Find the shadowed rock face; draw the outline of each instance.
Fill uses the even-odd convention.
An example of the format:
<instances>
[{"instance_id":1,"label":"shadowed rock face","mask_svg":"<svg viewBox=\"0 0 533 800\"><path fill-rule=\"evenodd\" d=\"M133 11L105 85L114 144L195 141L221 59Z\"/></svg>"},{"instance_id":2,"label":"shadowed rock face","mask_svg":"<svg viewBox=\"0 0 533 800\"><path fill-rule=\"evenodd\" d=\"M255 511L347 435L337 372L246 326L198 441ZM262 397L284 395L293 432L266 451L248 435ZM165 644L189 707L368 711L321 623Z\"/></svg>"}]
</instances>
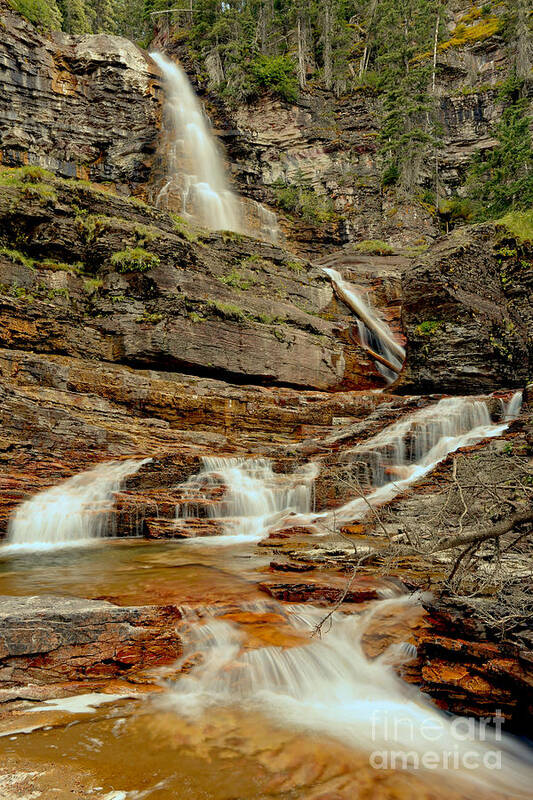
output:
<instances>
[{"instance_id":1,"label":"shadowed rock face","mask_svg":"<svg viewBox=\"0 0 533 800\"><path fill-rule=\"evenodd\" d=\"M37 164L67 177L82 177L98 182L111 182L128 192L147 180L157 142L160 104L152 83L154 66L144 53L131 42L120 37L105 35L73 37L57 32L52 39L43 37L5 2L1 0L2 30L0 54L0 160L4 165Z\"/></svg>"},{"instance_id":2,"label":"shadowed rock face","mask_svg":"<svg viewBox=\"0 0 533 800\"><path fill-rule=\"evenodd\" d=\"M524 386L530 374L531 353L533 261L530 245L517 243L505 230L490 224L460 229L442 239L412 268L404 273L402 284L402 322L407 341L406 363L397 387L402 392L446 392L461 394L490 392L499 388Z\"/></svg>"}]
</instances>

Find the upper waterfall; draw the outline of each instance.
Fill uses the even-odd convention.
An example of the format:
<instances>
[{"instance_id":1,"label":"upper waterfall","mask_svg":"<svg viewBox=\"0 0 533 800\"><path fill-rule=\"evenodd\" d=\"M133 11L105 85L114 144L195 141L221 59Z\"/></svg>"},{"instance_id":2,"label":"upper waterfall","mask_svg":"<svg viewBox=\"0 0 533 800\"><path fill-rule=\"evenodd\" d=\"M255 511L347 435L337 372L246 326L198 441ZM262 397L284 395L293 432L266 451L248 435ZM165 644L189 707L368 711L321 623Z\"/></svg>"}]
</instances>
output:
<instances>
[{"instance_id":1,"label":"upper waterfall","mask_svg":"<svg viewBox=\"0 0 533 800\"><path fill-rule=\"evenodd\" d=\"M171 133L168 158L167 179L157 198L157 204L169 207L178 207L184 216L205 228L255 234L264 239L275 242L278 237L277 220L275 214L254 201L246 201L231 190L222 157L210 128L209 121L184 70L177 64L159 52L152 52L151 56L164 75L166 94L166 109Z\"/></svg>"},{"instance_id":2,"label":"upper waterfall","mask_svg":"<svg viewBox=\"0 0 533 800\"><path fill-rule=\"evenodd\" d=\"M208 121L187 77L181 67L157 51L150 54L160 68L165 78L168 114L173 133L169 156L168 180L158 196L158 203L168 203L169 194L176 192L180 196L183 214L193 219L203 226L213 229L240 231L242 227L238 198L230 189L225 173L223 162L209 128Z\"/></svg>"}]
</instances>

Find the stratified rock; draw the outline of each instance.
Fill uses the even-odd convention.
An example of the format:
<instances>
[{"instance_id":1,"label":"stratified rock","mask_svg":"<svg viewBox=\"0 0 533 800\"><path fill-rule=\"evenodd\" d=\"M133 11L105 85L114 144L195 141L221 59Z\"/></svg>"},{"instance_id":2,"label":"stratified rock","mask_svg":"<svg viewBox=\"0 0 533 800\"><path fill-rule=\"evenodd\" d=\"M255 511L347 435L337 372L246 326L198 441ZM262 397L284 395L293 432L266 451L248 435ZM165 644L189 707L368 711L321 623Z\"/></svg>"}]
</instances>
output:
<instances>
[{"instance_id":1,"label":"stratified rock","mask_svg":"<svg viewBox=\"0 0 533 800\"><path fill-rule=\"evenodd\" d=\"M21 597L0 596L0 685L4 688L26 683L40 684L119 676L124 676L144 668L172 662L181 654L181 643L174 626L180 618L179 610L172 606L121 607L102 601L46 595Z\"/></svg>"},{"instance_id":2,"label":"stratified rock","mask_svg":"<svg viewBox=\"0 0 533 800\"><path fill-rule=\"evenodd\" d=\"M533 279L533 250L530 244L517 242L504 228L493 225L480 225L461 229L442 239L404 275L402 285L402 322L407 341L405 368L395 388L404 393L448 392L458 394L483 393L499 389L525 386L531 370L533 317L532 293Z\"/></svg>"},{"instance_id":3,"label":"stratified rock","mask_svg":"<svg viewBox=\"0 0 533 800\"><path fill-rule=\"evenodd\" d=\"M82 177L98 182L112 182L127 192L147 180L157 143L160 102L153 84L154 66L142 51L127 39L108 35L73 37L58 32L51 39L41 35L4 0L0 0L0 13L2 18L0 52L0 161L5 165L38 164L66 177Z\"/></svg>"},{"instance_id":4,"label":"stratified rock","mask_svg":"<svg viewBox=\"0 0 533 800\"><path fill-rule=\"evenodd\" d=\"M281 384L320 389L383 387L384 381L365 351L349 337L354 319L335 303L328 277L279 248L237 235L189 231L167 214L79 184L62 181L40 173L33 176L15 173L11 184L3 186L0 201L0 238L15 248L24 230L26 254L37 261L32 268L15 255L0 255L0 272L3 277L0 297L1 345L7 348L64 354L89 359L184 372L246 383ZM150 260L145 264L137 264L138 253Z\"/></svg>"},{"instance_id":5,"label":"stratified rock","mask_svg":"<svg viewBox=\"0 0 533 800\"><path fill-rule=\"evenodd\" d=\"M310 580L291 583L259 583L261 589L276 599L293 603L299 603L309 601L320 604L333 605L339 602L356 603L378 599L379 595L377 587L370 582L356 582L348 588L340 584L336 586L315 582Z\"/></svg>"}]
</instances>

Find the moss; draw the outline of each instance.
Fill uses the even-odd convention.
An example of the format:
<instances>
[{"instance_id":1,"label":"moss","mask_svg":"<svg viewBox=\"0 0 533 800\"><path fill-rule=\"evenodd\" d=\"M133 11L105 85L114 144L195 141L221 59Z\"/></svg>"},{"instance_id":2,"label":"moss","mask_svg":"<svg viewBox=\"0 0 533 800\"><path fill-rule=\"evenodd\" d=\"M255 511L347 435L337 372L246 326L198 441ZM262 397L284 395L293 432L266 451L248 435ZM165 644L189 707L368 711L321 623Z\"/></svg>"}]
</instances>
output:
<instances>
[{"instance_id":1,"label":"moss","mask_svg":"<svg viewBox=\"0 0 533 800\"><path fill-rule=\"evenodd\" d=\"M156 240L161 237L161 232L153 226L148 226L141 224L136 224L134 228L134 232L138 245L141 246Z\"/></svg>"},{"instance_id":2,"label":"moss","mask_svg":"<svg viewBox=\"0 0 533 800\"><path fill-rule=\"evenodd\" d=\"M63 271L72 274L77 274L83 270L84 265L81 261L74 264L69 264L61 262L57 262L51 259L46 259L35 264L40 268L55 271Z\"/></svg>"},{"instance_id":3,"label":"moss","mask_svg":"<svg viewBox=\"0 0 533 800\"><path fill-rule=\"evenodd\" d=\"M1 168L0 172L0 185L5 186L12 186L20 190L21 196L31 199L37 200L43 204L57 201L57 196L55 190L46 182L51 182L55 179L52 173L39 167L33 166L28 166L12 169Z\"/></svg>"},{"instance_id":4,"label":"moss","mask_svg":"<svg viewBox=\"0 0 533 800\"><path fill-rule=\"evenodd\" d=\"M482 41L494 35L500 31L503 26L503 20L496 16L487 16L474 22L474 24L467 24L477 19L466 14L459 22L454 31L451 38L447 41L439 44L438 49L441 52L453 47L460 47L475 42Z\"/></svg>"},{"instance_id":5,"label":"moss","mask_svg":"<svg viewBox=\"0 0 533 800\"><path fill-rule=\"evenodd\" d=\"M533 209L525 211L511 211L496 221L496 224L503 227L520 241L524 241L533 242Z\"/></svg>"},{"instance_id":6,"label":"moss","mask_svg":"<svg viewBox=\"0 0 533 800\"><path fill-rule=\"evenodd\" d=\"M158 256L147 251L140 247L135 248L127 248L121 251L114 253L111 257L111 263L120 273L137 272L143 272L151 269L159 265L160 261Z\"/></svg>"},{"instance_id":7,"label":"moss","mask_svg":"<svg viewBox=\"0 0 533 800\"><path fill-rule=\"evenodd\" d=\"M300 274L304 269L304 263L294 260L289 260L284 262L284 266L291 271Z\"/></svg>"},{"instance_id":8,"label":"moss","mask_svg":"<svg viewBox=\"0 0 533 800\"><path fill-rule=\"evenodd\" d=\"M136 323L141 323L156 324L162 321L164 317L162 313L151 313L145 312L144 314L136 319Z\"/></svg>"},{"instance_id":9,"label":"moss","mask_svg":"<svg viewBox=\"0 0 533 800\"><path fill-rule=\"evenodd\" d=\"M234 268L228 275L219 277L218 280L222 283L238 290L243 291L250 289L256 282L252 277L247 278L243 276Z\"/></svg>"},{"instance_id":10,"label":"moss","mask_svg":"<svg viewBox=\"0 0 533 800\"><path fill-rule=\"evenodd\" d=\"M223 303L216 301L208 301L208 308L213 311L218 315L224 318L242 322L246 320L247 316L246 312L245 312L236 305Z\"/></svg>"},{"instance_id":11,"label":"moss","mask_svg":"<svg viewBox=\"0 0 533 800\"><path fill-rule=\"evenodd\" d=\"M198 323L204 320L205 318L200 314L194 311L193 311L188 314L189 319L194 323Z\"/></svg>"},{"instance_id":12,"label":"moss","mask_svg":"<svg viewBox=\"0 0 533 800\"><path fill-rule=\"evenodd\" d=\"M76 225L83 241L87 244L92 244L97 241L100 234L109 228L111 218L101 215L89 214L86 216L83 214L76 214Z\"/></svg>"},{"instance_id":13,"label":"moss","mask_svg":"<svg viewBox=\"0 0 533 800\"><path fill-rule=\"evenodd\" d=\"M442 326L442 322L434 320L429 320L423 322L416 326L416 334L424 336L430 336L435 334L438 329Z\"/></svg>"},{"instance_id":14,"label":"moss","mask_svg":"<svg viewBox=\"0 0 533 800\"><path fill-rule=\"evenodd\" d=\"M100 278L92 278L84 280L83 284L84 288L87 293L91 294L97 291L101 288L103 284L103 280Z\"/></svg>"},{"instance_id":15,"label":"moss","mask_svg":"<svg viewBox=\"0 0 533 800\"><path fill-rule=\"evenodd\" d=\"M394 253L394 248L386 242L377 239L375 240L363 240L354 245L354 250L361 253L379 255L389 255Z\"/></svg>"},{"instance_id":16,"label":"moss","mask_svg":"<svg viewBox=\"0 0 533 800\"><path fill-rule=\"evenodd\" d=\"M185 239L190 242L198 242L199 238L198 233L194 231L184 219L178 215L174 213L170 212L170 216L173 221L176 232Z\"/></svg>"},{"instance_id":17,"label":"moss","mask_svg":"<svg viewBox=\"0 0 533 800\"><path fill-rule=\"evenodd\" d=\"M34 268L34 260L25 255L21 252L17 250L2 246L0 249L0 255L9 260L13 263L17 263L29 268Z\"/></svg>"}]
</instances>

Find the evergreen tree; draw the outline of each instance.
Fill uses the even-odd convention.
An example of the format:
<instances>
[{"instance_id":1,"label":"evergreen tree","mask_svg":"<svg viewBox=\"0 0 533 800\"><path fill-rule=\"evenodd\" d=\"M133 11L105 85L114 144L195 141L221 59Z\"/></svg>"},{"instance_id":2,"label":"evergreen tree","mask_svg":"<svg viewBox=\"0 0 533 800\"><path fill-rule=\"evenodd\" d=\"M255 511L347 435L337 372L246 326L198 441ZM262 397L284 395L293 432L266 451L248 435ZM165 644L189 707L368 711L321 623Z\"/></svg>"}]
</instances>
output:
<instances>
[{"instance_id":1,"label":"evergreen tree","mask_svg":"<svg viewBox=\"0 0 533 800\"><path fill-rule=\"evenodd\" d=\"M62 30L68 33L77 35L91 32L91 27L83 0L59 0L59 5L62 17Z\"/></svg>"},{"instance_id":2,"label":"evergreen tree","mask_svg":"<svg viewBox=\"0 0 533 800\"><path fill-rule=\"evenodd\" d=\"M496 129L498 144L486 154L479 154L474 159L469 173L467 186L471 197L481 203L480 217L487 219L496 218L511 209L524 209L533 206L533 152L528 113L528 100L522 93L524 82L515 73L504 85L498 97L505 104L501 119Z\"/></svg>"},{"instance_id":3,"label":"evergreen tree","mask_svg":"<svg viewBox=\"0 0 533 800\"><path fill-rule=\"evenodd\" d=\"M55 0L12 0L13 7L37 27L43 30L60 30L62 22L61 12Z\"/></svg>"}]
</instances>

